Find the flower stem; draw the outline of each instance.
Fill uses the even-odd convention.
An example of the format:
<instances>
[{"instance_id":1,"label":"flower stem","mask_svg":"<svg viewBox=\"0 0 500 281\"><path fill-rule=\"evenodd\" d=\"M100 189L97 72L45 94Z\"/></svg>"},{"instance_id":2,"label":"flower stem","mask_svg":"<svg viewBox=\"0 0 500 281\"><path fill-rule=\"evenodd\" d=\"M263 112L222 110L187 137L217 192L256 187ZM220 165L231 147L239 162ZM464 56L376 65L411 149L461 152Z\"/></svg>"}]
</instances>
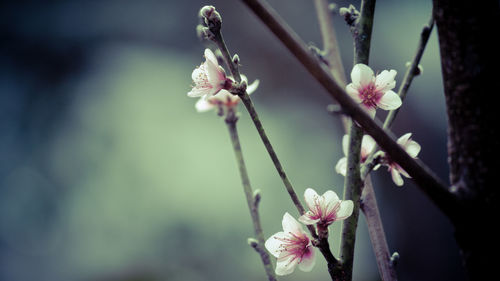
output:
<instances>
[{"instance_id":1,"label":"flower stem","mask_svg":"<svg viewBox=\"0 0 500 281\"><path fill-rule=\"evenodd\" d=\"M243 156L236 126L238 118L233 110L229 110L225 120L228 128L240 175L248 207L249 208L257 241L253 243L252 247L259 253L269 281L273 281L277 280L270 259L268 252L264 249L263 245L265 244L264 236L261 225L258 210L258 202L259 198L254 197Z\"/></svg>"}]
</instances>

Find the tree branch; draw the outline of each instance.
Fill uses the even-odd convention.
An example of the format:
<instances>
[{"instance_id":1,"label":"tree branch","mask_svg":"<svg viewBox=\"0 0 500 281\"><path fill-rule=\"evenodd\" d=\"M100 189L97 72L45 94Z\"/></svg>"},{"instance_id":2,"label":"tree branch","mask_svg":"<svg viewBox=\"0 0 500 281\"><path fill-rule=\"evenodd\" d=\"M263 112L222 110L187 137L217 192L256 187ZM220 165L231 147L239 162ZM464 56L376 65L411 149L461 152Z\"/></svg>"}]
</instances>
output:
<instances>
[{"instance_id":1,"label":"tree branch","mask_svg":"<svg viewBox=\"0 0 500 281\"><path fill-rule=\"evenodd\" d=\"M268 253L264 250L263 245L265 244L264 235L262 229L258 212L258 199L253 194L242 152L238 134L236 126L237 118L235 113L232 109L228 111L225 121L227 125L236 159L247 203L251 216L255 234L257 239L252 246L259 253L269 281L276 281L276 277Z\"/></svg>"},{"instance_id":2,"label":"tree branch","mask_svg":"<svg viewBox=\"0 0 500 281\"><path fill-rule=\"evenodd\" d=\"M454 217L458 212L459 205L454 195L450 193L447 187L432 171L419 161L412 158L398 145L394 138L390 136L381 128L380 123L371 119L345 92L332 78L330 74L324 70L315 57L310 54L306 46L298 36L277 14L268 4L260 0L242 0L268 27L282 42L303 65L310 73L343 108L346 113L354 120L363 127L366 133L372 136L379 145L387 152L389 156L401 166L414 180L420 188L436 205L439 209L449 217Z\"/></svg>"}]
</instances>

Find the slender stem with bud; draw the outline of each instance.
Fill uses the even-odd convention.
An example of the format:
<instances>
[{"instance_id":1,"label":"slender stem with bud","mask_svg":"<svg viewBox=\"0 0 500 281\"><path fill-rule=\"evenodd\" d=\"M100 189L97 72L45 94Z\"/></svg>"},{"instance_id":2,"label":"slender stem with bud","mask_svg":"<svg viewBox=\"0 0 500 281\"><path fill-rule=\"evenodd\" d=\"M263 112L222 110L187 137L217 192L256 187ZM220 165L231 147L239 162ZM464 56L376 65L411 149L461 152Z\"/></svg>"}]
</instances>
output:
<instances>
[{"instance_id":1,"label":"slender stem with bud","mask_svg":"<svg viewBox=\"0 0 500 281\"><path fill-rule=\"evenodd\" d=\"M254 194L252 190L242 152L236 125L238 118L233 109L229 110L225 119L229 132L239 171L248 207L249 208L253 224L256 239L249 238L249 244L259 253L269 281L273 281L277 280L274 271L268 252L264 249L265 240L260 221L258 210L258 205L260 201L260 194L258 191Z\"/></svg>"}]
</instances>

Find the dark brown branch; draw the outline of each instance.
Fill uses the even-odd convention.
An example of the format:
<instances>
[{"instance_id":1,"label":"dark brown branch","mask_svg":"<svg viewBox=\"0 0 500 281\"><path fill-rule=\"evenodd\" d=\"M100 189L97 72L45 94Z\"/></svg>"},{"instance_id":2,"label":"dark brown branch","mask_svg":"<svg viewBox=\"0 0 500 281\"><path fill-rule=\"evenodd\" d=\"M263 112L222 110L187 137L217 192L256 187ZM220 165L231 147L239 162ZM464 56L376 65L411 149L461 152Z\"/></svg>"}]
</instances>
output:
<instances>
[{"instance_id":1,"label":"dark brown branch","mask_svg":"<svg viewBox=\"0 0 500 281\"><path fill-rule=\"evenodd\" d=\"M419 187L436 205L439 209L449 217L454 217L458 212L458 204L454 195L448 191L447 185L440 180L433 172L419 161L412 158L397 144L393 137L389 136L382 128L379 122L372 120L345 92L332 78L332 76L319 64L317 59L310 54L306 46L298 36L267 3L259 0L242 0L282 42L289 50L303 65L310 73L344 109L349 116L362 126L366 133L370 134L375 140L388 154L388 155L410 174Z\"/></svg>"}]
</instances>

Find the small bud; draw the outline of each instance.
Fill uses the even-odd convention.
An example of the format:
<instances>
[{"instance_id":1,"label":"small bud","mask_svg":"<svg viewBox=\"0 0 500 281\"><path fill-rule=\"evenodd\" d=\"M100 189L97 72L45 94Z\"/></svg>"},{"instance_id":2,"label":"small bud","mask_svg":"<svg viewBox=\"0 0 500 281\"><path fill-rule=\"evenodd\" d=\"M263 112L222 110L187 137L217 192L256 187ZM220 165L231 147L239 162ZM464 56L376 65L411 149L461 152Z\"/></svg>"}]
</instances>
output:
<instances>
[{"instance_id":1,"label":"small bud","mask_svg":"<svg viewBox=\"0 0 500 281\"><path fill-rule=\"evenodd\" d=\"M214 35L210 30L210 29L202 25L198 25L196 28L197 37L201 40L212 40L216 37Z\"/></svg>"},{"instance_id":2,"label":"small bud","mask_svg":"<svg viewBox=\"0 0 500 281\"><path fill-rule=\"evenodd\" d=\"M233 63L237 65L239 65L240 59L238 55L236 54L235 54L232 59Z\"/></svg>"},{"instance_id":3,"label":"small bud","mask_svg":"<svg viewBox=\"0 0 500 281\"><path fill-rule=\"evenodd\" d=\"M260 202L261 198L261 193L260 189L256 189L253 194L254 204L256 208Z\"/></svg>"},{"instance_id":4,"label":"small bud","mask_svg":"<svg viewBox=\"0 0 500 281\"><path fill-rule=\"evenodd\" d=\"M220 30L222 22L222 19L220 15L216 10L214 6L205 6L200 9L200 15L204 20L205 24L211 29L218 30Z\"/></svg>"},{"instance_id":5,"label":"small bud","mask_svg":"<svg viewBox=\"0 0 500 281\"><path fill-rule=\"evenodd\" d=\"M421 64L419 64L415 70L413 74L416 76L423 74L423 68ZM413 64L410 62L406 62L406 66L407 68L411 66Z\"/></svg>"},{"instance_id":6,"label":"small bud","mask_svg":"<svg viewBox=\"0 0 500 281\"><path fill-rule=\"evenodd\" d=\"M343 111L341 106L337 104L329 104L327 107L327 112L330 114L334 115L341 114L345 114L345 112Z\"/></svg>"},{"instance_id":7,"label":"small bud","mask_svg":"<svg viewBox=\"0 0 500 281\"><path fill-rule=\"evenodd\" d=\"M254 238L249 238L248 237L247 242L250 246L254 248L258 247L258 241Z\"/></svg>"},{"instance_id":8,"label":"small bud","mask_svg":"<svg viewBox=\"0 0 500 281\"><path fill-rule=\"evenodd\" d=\"M355 7L351 4L348 8L344 7L340 8L339 11L339 15L343 17L345 17L344 18L346 22L349 26L353 26L356 21L359 17L360 15L359 11L357 11Z\"/></svg>"},{"instance_id":9,"label":"small bud","mask_svg":"<svg viewBox=\"0 0 500 281\"><path fill-rule=\"evenodd\" d=\"M394 267L396 266L400 258L400 256L398 252L394 252L390 258L391 265Z\"/></svg>"}]
</instances>

